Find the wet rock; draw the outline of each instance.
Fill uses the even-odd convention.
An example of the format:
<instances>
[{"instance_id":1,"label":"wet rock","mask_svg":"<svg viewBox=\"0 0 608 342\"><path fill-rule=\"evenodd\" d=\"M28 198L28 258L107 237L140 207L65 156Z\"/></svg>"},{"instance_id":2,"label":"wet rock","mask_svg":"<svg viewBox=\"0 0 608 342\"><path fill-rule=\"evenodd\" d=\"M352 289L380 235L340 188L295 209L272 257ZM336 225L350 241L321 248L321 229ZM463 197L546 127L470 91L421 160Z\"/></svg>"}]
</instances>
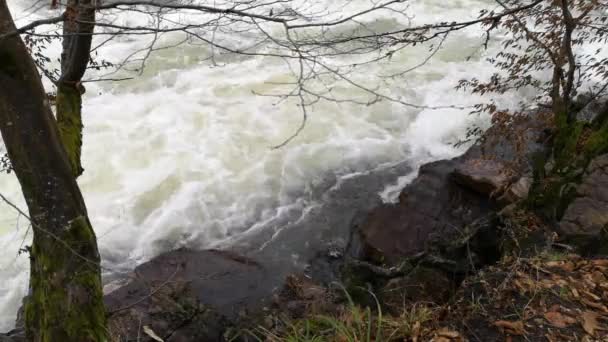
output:
<instances>
[{"instance_id":1,"label":"wet rock","mask_svg":"<svg viewBox=\"0 0 608 342\"><path fill-rule=\"evenodd\" d=\"M576 99L586 104L577 114L577 120L583 122L591 123L595 121L602 113L606 112L607 108L607 104L605 101L601 101L589 99L581 98L583 99Z\"/></svg>"},{"instance_id":2,"label":"wet rock","mask_svg":"<svg viewBox=\"0 0 608 342\"><path fill-rule=\"evenodd\" d=\"M225 329L233 322L248 312L260 310L268 293L265 269L254 261L229 252L213 250L199 251L180 249L162 255L136 268L134 272L135 277L127 285L112 292L105 297L106 308L111 314L110 324L113 335L127 339L142 336L142 330L145 325L162 338L174 341L221 341Z\"/></svg>"},{"instance_id":3,"label":"wet rock","mask_svg":"<svg viewBox=\"0 0 608 342\"><path fill-rule=\"evenodd\" d=\"M421 167L418 177L404 189L400 196L399 204L382 205L371 212L361 228L361 239L364 246L365 258L377 261L392 263L421 252L427 247L427 243L435 236L441 236L449 232L453 232L471 223L476 219L492 211L492 203L488 198L453 182L451 175L458 164L459 160L448 160L432 163Z\"/></svg>"},{"instance_id":4,"label":"wet rock","mask_svg":"<svg viewBox=\"0 0 608 342\"><path fill-rule=\"evenodd\" d=\"M532 177L528 176L523 176L518 180L514 183L510 185L498 199L501 205L507 205L521 201L527 198L531 188L533 181Z\"/></svg>"},{"instance_id":5,"label":"wet rock","mask_svg":"<svg viewBox=\"0 0 608 342\"><path fill-rule=\"evenodd\" d=\"M383 287L380 293L382 302L389 305L398 308L402 308L404 303L415 301L420 302L441 303L448 299L453 289L453 283L443 272L430 268L418 266L406 276L392 279Z\"/></svg>"},{"instance_id":6,"label":"wet rock","mask_svg":"<svg viewBox=\"0 0 608 342\"><path fill-rule=\"evenodd\" d=\"M273 298L273 309L284 315L293 319L301 318L306 316L330 312L335 305L333 295L328 288L314 281L306 275L300 274L292 274L287 277L284 286Z\"/></svg>"},{"instance_id":7,"label":"wet rock","mask_svg":"<svg viewBox=\"0 0 608 342\"><path fill-rule=\"evenodd\" d=\"M504 162L495 160L476 158L465 160L456 167L453 173L456 182L470 189L488 197L497 195L502 192L512 181L514 171L511 170Z\"/></svg>"},{"instance_id":8,"label":"wet rock","mask_svg":"<svg viewBox=\"0 0 608 342\"><path fill-rule=\"evenodd\" d=\"M578 243L581 248L599 243L608 228L608 153L594 159L589 165L581 183L576 187L575 194L575 198L565 211L559 226L559 233L564 238Z\"/></svg>"},{"instance_id":9,"label":"wet rock","mask_svg":"<svg viewBox=\"0 0 608 342\"><path fill-rule=\"evenodd\" d=\"M360 227L362 250L362 258L383 263L394 263L426 250L447 245L461 238L464 228L491 214L504 203L497 203L493 195L497 195L510 188L511 193L505 200L512 201L519 197L524 197L530 185L530 179L521 177L531 173L534 156L545 153L549 143L542 115L535 114L528 117L521 117L514 123L513 130L515 138L494 131L498 128L491 128L485 135L481 142L471 147L463 156L450 160L444 160L424 165L420 168L419 176L402 191L397 204L383 204L371 211ZM494 234L491 226L482 231Z\"/></svg>"}]
</instances>

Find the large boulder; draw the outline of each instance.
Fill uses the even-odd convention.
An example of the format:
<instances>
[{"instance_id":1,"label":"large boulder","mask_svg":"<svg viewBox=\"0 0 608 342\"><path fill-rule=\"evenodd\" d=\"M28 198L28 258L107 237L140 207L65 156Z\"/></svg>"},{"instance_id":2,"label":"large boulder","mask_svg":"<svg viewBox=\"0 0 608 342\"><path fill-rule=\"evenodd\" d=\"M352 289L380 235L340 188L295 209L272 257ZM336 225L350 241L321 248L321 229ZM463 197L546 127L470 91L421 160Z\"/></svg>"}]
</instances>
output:
<instances>
[{"instance_id":1,"label":"large boulder","mask_svg":"<svg viewBox=\"0 0 608 342\"><path fill-rule=\"evenodd\" d=\"M139 335L142 341L153 340L150 332L164 340L171 336L171 341L221 341L225 330L231 323L264 305L264 299L268 299L267 270L253 260L229 252L214 250L197 251L180 249L162 255L136 268L129 283L105 296L105 304L111 316L110 323L112 334L122 340L135 340Z\"/></svg>"},{"instance_id":2,"label":"large boulder","mask_svg":"<svg viewBox=\"0 0 608 342\"><path fill-rule=\"evenodd\" d=\"M464 226L471 223L476 219L491 212L492 205L488 198L480 195L475 191L460 186L453 181L451 175L461 160L457 159L440 161L421 166L419 176L400 194L399 203L382 205L370 212L365 223L361 227L361 237L365 250L366 258L378 261L391 263L400 261L404 257L411 256L423 251L434 236L440 236L446 233L452 233Z\"/></svg>"},{"instance_id":3,"label":"large boulder","mask_svg":"<svg viewBox=\"0 0 608 342\"><path fill-rule=\"evenodd\" d=\"M580 247L602 247L597 245L602 240L608 229L608 153L596 158L591 162L586 171L580 184L576 187L575 194L575 198L565 211L559 226L559 232L564 239L574 241L583 245Z\"/></svg>"},{"instance_id":4,"label":"large boulder","mask_svg":"<svg viewBox=\"0 0 608 342\"><path fill-rule=\"evenodd\" d=\"M488 197L492 197L503 191L513 182L514 171L509 168L507 164L502 161L490 159L476 158L463 160L455 169L453 173L455 181L464 186L470 189Z\"/></svg>"},{"instance_id":5,"label":"large boulder","mask_svg":"<svg viewBox=\"0 0 608 342\"><path fill-rule=\"evenodd\" d=\"M442 249L466 235L469 227L495 212L497 208L526 198L531 184L530 175L535 154L544 154L549 144L549 134L546 130L545 115L538 113L533 115L517 117L508 135L501 131L499 127L490 128L479 142L471 147L464 155L451 160L444 160L424 165L420 169L418 177L401 192L398 203L380 205L370 212L360 228L360 233L363 249L362 257L374 261L394 263L428 249ZM479 232L485 232L493 227L486 227Z\"/></svg>"}]
</instances>

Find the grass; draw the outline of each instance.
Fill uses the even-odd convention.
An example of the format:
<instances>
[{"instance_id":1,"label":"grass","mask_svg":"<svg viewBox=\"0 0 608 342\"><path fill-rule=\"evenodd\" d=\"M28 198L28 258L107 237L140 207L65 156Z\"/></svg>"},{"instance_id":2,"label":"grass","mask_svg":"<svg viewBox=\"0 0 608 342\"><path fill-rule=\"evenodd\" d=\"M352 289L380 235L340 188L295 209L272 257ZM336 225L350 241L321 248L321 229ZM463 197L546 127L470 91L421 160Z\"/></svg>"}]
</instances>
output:
<instances>
[{"instance_id":1,"label":"grass","mask_svg":"<svg viewBox=\"0 0 608 342\"><path fill-rule=\"evenodd\" d=\"M371 293L376 303L376 308L362 307L354 303L351 297L345 291L348 303L345 308L338 313L330 315L319 315L291 322L282 322L282 328L271 330L260 326L253 331L246 331L248 335L260 342L313 342L328 341L351 342L376 342L401 341L416 335L422 324L432 320L433 316L432 310L423 305L415 305L402 311L400 316L384 315L378 300L375 295Z\"/></svg>"}]
</instances>

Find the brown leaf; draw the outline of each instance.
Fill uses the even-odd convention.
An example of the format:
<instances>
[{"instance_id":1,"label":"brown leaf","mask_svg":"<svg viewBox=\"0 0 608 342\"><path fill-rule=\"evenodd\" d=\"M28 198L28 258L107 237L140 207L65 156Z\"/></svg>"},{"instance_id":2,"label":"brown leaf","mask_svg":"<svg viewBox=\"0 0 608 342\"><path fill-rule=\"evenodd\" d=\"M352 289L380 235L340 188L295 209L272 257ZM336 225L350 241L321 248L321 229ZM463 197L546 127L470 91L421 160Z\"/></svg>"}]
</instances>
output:
<instances>
[{"instance_id":1,"label":"brown leaf","mask_svg":"<svg viewBox=\"0 0 608 342\"><path fill-rule=\"evenodd\" d=\"M576 299L580 298L580 295L578 291L576 290L578 289L572 288L571 289L572 294Z\"/></svg>"},{"instance_id":2,"label":"brown leaf","mask_svg":"<svg viewBox=\"0 0 608 342\"><path fill-rule=\"evenodd\" d=\"M551 311L544 314L545 319L552 325L559 328L564 328L571 324L576 323L576 320L570 316L564 315L558 312L554 311Z\"/></svg>"},{"instance_id":3,"label":"brown leaf","mask_svg":"<svg viewBox=\"0 0 608 342\"><path fill-rule=\"evenodd\" d=\"M440 336L433 340L436 342L452 342L448 338Z\"/></svg>"},{"instance_id":4,"label":"brown leaf","mask_svg":"<svg viewBox=\"0 0 608 342\"><path fill-rule=\"evenodd\" d=\"M438 335L442 337L450 338L451 339L455 339L460 337L460 333L456 331L451 331L445 328L438 331Z\"/></svg>"},{"instance_id":5,"label":"brown leaf","mask_svg":"<svg viewBox=\"0 0 608 342\"><path fill-rule=\"evenodd\" d=\"M522 321L518 321L514 322L510 321L499 320L499 321L494 322L494 325L502 329L506 332L513 335L523 335L525 334L524 325Z\"/></svg>"},{"instance_id":6,"label":"brown leaf","mask_svg":"<svg viewBox=\"0 0 608 342\"><path fill-rule=\"evenodd\" d=\"M608 259L600 259L596 260L592 260L591 262L595 265L593 266L608 267Z\"/></svg>"},{"instance_id":7,"label":"brown leaf","mask_svg":"<svg viewBox=\"0 0 608 342\"><path fill-rule=\"evenodd\" d=\"M593 308L600 310L606 313L608 313L608 308L605 306L601 304L592 302L584 298L581 298L581 302L586 305Z\"/></svg>"},{"instance_id":8,"label":"brown leaf","mask_svg":"<svg viewBox=\"0 0 608 342\"><path fill-rule=\"evenodd\" d=\"M599 323L598 325L597 319L599 315L597 313L589 311L586 311L582 313L582 317L583 321L582 324L583 328L589 335L594 336L595 330L599 328Z\"/></svg>"},{"instance_id":9,"label":"brown leaf","mask_svg":"<svg viewBox=\"0 0 608 342\"><path fill-rule=\"evenodd\" d=\"M594 294L588 291L584 290L581 292L590 299L596 301L600 301L601 299L601 298Z\"/></svg>"},{"instance_id":10,"label":"brown leaf","mask_svg":"<svg viewBox=\"0 0 608 342\"><path fill-rule=\"evenodd\" d=\"M412 340L413 342L417 342L420 334L421 327L421 323L418 321L417 320L413 326L412 333Z\"/></svg>"},{"instance_id":11,"label":"brown leaf","mask_svg":"<svg viewBox=\"0 0 608 342\"><path fill-rule=\"evenodd\" d=\"M591 275L592 278L595 283L598 284L605 283L606 279L606 278L603 273L598 271L594 271Z\"/></svg>"},{"instance_id":12,"label":"brown leaf","mask_svg":"<svg viewBox=\"0 0 608 342\"><path fill-rule=\"evenodd\" d=\"M567 261L569 262L565 262L560 268L565 271L567 272L571 272L574 271L575 267L574 263Z\"/></svg>"}]
</instances>

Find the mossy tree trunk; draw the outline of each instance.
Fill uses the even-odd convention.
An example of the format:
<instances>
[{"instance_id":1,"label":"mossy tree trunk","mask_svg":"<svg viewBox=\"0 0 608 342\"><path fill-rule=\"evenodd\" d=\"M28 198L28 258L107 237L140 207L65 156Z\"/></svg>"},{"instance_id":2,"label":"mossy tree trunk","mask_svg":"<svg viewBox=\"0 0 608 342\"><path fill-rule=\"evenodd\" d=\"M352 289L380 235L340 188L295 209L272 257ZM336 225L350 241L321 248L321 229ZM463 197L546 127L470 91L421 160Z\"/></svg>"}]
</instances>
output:
<instances>
[{"instance_id":1,"label":"mossy tree trunk","mask_svg":"<svg viewBox=\"0 0 608 342\"><path fill-rule=\"evenodd\" d=\"M68 158L73 174L77 177L81 175L84 170L81 161L82 137L83 124L82 123L82 96L79 90L70 85L58 83L57 89L56 106L57 124L59 129L61 140L67 152Z\"/></svg>"},{"instance_id":2,"label":"mossy tree trunk","mask_svg":"<svg viewBox=\"0 0 608 342\"><path fill-rule=\"evenodd\" d=\"M99 255L95 235L88 218L85 204L71 167L37 69L22 40L18 35L10 35L0 39L0 130L15 173L19 181L28 207L33 229L33 241L30 253L31 274L30 279L30 292L25 305L26 333L29 341L60 342L107 341L106 321L102 298ZM15 26L5 0L0 0L0 37L15 30Z\"/></svg>"},{"instance_id":3,"label":"mossy tree trunk","mask_svg":"<svg viewBox=\"0 0 608 342\"><path fill-rule=\"evenodd\" d=\"M65 147L72 170L76 177L80 176L83 171L81 160L82 134L82 96L84 89L81 83L90 59L90 52L95 20L95 0L68 0L65 13L65 21L63 27L63 35L61 61L61 76L57 83L56 114L61 139Z\"/></svg>"}]
</instances>

